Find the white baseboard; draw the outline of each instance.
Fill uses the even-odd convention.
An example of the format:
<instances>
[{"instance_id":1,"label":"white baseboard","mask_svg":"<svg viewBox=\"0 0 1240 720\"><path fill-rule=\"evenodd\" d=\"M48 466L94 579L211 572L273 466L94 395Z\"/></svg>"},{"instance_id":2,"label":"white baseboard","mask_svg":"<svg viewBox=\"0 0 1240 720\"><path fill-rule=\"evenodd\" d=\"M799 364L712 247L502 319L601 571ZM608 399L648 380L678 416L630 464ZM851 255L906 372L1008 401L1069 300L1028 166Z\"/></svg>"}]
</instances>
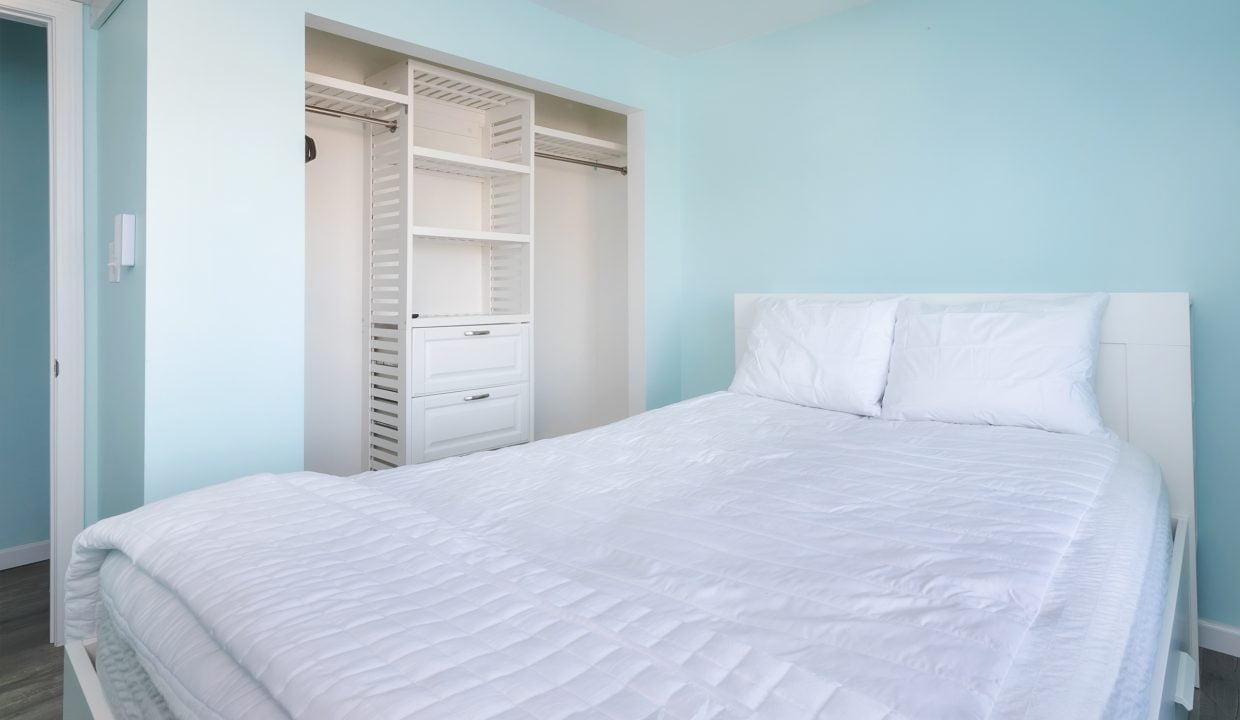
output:
<instances>
[{"instance_id":1,"label":"white baseboard","mask_svg":"<svg viewBox=\"0 0 1240 720\"><path fill-rule=\"evenodd\" d=\"M50 559L50 541L43 541L24 545L0 549L0 571L33 563L45 561Z\"/></svg>"},{"instance_id":2,"label":"white baseboard","mask_svg":"<svg viewBox=\"0 0 1240 720\"><path fill-rule=\"evenodd\" d=\"M1199 625L1199 644L1204 648L1236 657L1240 657L1240 627L1233 626L1208 620L1200 620Z\"/></svg>"}]
</instances>

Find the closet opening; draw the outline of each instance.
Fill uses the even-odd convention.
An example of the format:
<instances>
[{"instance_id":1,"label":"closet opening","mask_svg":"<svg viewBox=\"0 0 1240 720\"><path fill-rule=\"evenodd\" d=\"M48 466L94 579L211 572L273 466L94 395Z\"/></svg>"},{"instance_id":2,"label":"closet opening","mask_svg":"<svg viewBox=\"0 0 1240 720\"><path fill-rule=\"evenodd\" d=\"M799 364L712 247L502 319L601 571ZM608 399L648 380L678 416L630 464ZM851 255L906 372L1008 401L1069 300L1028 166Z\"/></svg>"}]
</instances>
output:
<instances>
[{"instance_id":1,"label":"closet opening","mask_svg":"<svg viewBox=\"0 0 1240 720\"><path fill-rule=\"evenodd\" d=\"M306 469L339 474L353 474L514 445L607 424L641 410L645 391L641 333L642 295L640 206L630 207L629 194L642 187L640 121L630 126L630 113L550 92L533 79L515 82L503 71L481 72L472 64L310 17L306 34Z\"/></svg>"}]
</instances>

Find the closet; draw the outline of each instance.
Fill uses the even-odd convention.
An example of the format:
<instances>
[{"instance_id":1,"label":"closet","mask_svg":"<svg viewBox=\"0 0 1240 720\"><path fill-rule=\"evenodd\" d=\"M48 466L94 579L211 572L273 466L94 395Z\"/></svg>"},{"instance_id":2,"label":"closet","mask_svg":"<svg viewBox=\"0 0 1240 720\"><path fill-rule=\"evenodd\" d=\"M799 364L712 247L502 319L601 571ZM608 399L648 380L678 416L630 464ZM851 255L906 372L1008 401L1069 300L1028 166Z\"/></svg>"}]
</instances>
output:
<instances>
[{"instance_id":1,"label":"closet","mask_svg":"<svg viewBox=\"0 0 1240 720\"><path fill-rule=\"evenodd\" d=\"M625 116L483 78L326 33L308 30L305 90L307 148L306 181L306 468L339 474L382 469L508 446L602 424L628 415L627 248Z\"/></svg>"},{"instance_id":2,"label":"closet","mask_svg":"<svg viewBox=\"0 0 1240 720\"><path fill-rule=\"evenodd\" d=\"M538 379L536 405L546 410L535 415L535 437L551 437L616 421L630 414L628 401L629 343L625 332L628 320L628 239L626 191L627 175L607 168L625 168L627 161L625 116L541 93L536 95L537 113L535 137L537 188L535 203L538 241L534 248L536 270L534 281L539 324L535 329L535 363ZM536 155L575 159L605 166L582 165Z\"/></svg>"}]
</instances>

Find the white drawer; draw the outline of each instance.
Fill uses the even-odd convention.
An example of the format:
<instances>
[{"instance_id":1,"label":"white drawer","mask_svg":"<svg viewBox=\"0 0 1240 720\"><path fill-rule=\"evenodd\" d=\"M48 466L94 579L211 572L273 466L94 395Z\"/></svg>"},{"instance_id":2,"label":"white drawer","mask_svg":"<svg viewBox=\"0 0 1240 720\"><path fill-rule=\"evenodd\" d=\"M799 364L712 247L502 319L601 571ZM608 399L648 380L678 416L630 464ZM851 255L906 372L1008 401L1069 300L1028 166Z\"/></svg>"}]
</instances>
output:
<instances>
[{"instance_id":1,"label":"white drawer","mask_svg":"<svg viewBox=\"0 0 1240 720\"><path fill-rule=\"evenodd\" d=\"M432 395L413 398L410 404L410 460L415 463L521 443L529 441L529 384Z\"/></svg>"},{"instance_id":2,"label":"white drawer","mask_svg":"<svg viewBox=\"0 0 1240 720\"><path fill-rule=\"evenodd\" d=\"M415 396L526 382L529 378L529 326L524 324L508 324L412 329L411 394Z\"/></svg>"}]
</instances>

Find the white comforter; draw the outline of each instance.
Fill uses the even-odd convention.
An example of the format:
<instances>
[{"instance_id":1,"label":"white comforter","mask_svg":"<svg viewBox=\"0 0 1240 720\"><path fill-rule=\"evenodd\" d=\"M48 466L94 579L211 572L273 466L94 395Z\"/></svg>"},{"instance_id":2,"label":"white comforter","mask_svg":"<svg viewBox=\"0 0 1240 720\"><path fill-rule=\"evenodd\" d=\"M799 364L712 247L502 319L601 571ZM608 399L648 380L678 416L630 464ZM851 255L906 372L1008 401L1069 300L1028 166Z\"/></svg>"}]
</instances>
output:
<instances>
[{"instance_id":1,"label":"white comforter","mask_svg":"<svg viewBox=\"0 0 1240 720\"><path fill-rule=\"evenodd\" d=\"M1064 616L1077 611L1068 588L1047 594L1061 561L1072 552L1101 498L1126 514L1154 515L1160 487L1152 465L1118 442L1020 429L883 422L720 392L579 435L502 451L346 479L307 473L250 477L173 498L97 524L79 536L68 578L68 637L92 637L101 601L175 712L182 717L429 718L985 718L997 707L1008 717L1052 717L1046 699L1000 697L1019 653L1053 655L1029 630L1047 622L1044 600ZM1090 651L1115 657L1078 673L1047 670L1081 717L1098 717L1115 702L1112 692L1135 607L1119 598L1103 615L1116 630ZM1140 589L1142 552L1120 562L1108 552L1103 568ZM1123 523L1113 522L1104 544L1148 545L1150 536L1122 537ZM99 571L106 558L115 567L101 593Z\"/></svg>"}]
</instances>

